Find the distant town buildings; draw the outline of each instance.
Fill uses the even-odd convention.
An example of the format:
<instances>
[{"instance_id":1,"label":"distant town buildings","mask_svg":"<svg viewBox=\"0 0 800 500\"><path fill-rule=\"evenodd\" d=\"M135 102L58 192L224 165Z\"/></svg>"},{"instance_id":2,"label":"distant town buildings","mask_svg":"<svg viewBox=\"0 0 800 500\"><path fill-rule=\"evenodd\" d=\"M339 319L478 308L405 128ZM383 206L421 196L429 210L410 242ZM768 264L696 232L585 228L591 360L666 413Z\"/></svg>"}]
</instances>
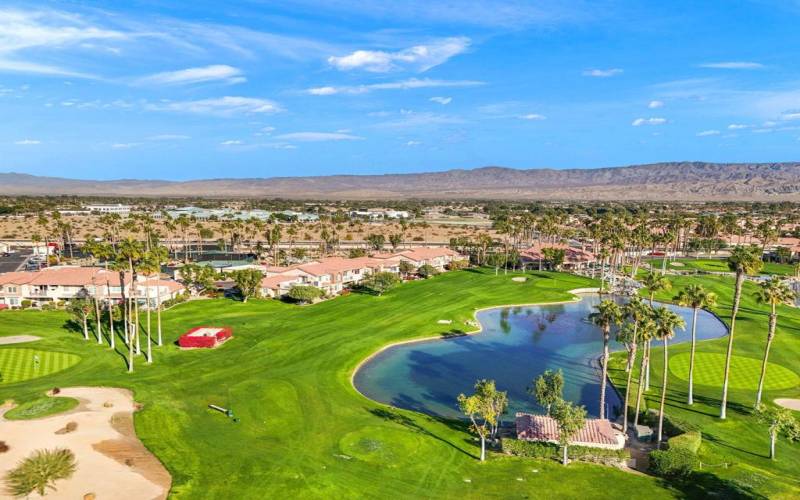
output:
<instances>
[{"instance_id":1,"label":"distant town buildings","mask_svg":"<svg viewBox=\"0 0 800 500\"><path fill-rule=\"evenodd\" d=\"M122 216L128 216L133 208L129 205L119 204L93 204L91 205L86 205L84 209L92 213L111 213L118 214Z\"/></svg>"},{"instance_id":2,"label":"distant town buildings","mask_svg":"<svg viewBox=\"0 0 800 500\"><path fill-rule=\"evenodd\" d=\"M320 218L315 214L286 210L278 212L257 209L247 210L238 210L227 208L212 209L190 206L185 207L179 207L166 210L167 215L173 219L183 216L193 218L200 220L210 220L214 219L223 220L247 220L254 219L266 221L273 217L281 219L302 221L300 222L316 221ZM162 213L158 213L153 216L158 219L163 217Z\"/></svg>"}]
</instances>

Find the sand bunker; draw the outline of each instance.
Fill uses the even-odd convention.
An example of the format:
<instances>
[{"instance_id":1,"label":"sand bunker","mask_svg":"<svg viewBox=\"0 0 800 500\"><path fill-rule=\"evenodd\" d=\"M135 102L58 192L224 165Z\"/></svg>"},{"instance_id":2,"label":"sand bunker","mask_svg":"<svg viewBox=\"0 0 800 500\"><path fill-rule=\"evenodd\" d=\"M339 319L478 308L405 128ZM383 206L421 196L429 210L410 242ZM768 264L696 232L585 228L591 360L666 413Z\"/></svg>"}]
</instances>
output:
<instances>
[{"instance_id":1,"label":"sand bunker","mask_svg":"<svg viewBox=\"0 0 800 500\"><path fill-rule=\"evenodd\" d=\"M14 336L8 336L0 337L0 345L6 345L22 343L30 342L40 340L41 338L36 336L30 335L16 335Z\"/></svg>"},{"instance_id":2,"label":"sand bunker","mask_svg":"<svg viewBox=\"0 0 800 500\"><path fill-rule=\"evenodd\" d=\"M790 410L800 411L800 399L781 398L783 399L774 399L774 403L785 408L792 409Z\"/></svg>"},{"instance_id":3,"label":"sand bunker","mask_svg":"<svg viewBox=\"0 0 800 500\"><path fill-rule=\"evenodd\" d=\"M124 389L91 387L63 388L58 396L77 398L81 404L75 409L65 413L40 419L16 421L5 420L0 414L0 435L11 449L0 456L0 477L37 449L62 447L70 449L76 456L77 470L70 479L56 481L56 492L49 492L48 498L81 498L88 493L94 493L98 499L111 498L165 499L171 485L171 477L161 463L146 449L135 435L132 417L135 407L131 393ZM71 432L63 432L71 421L78 425ZM11 498L2 485L0 489L0 498ZM35 492L29 498L40 498Z\"/></svg>"}]
</instances>

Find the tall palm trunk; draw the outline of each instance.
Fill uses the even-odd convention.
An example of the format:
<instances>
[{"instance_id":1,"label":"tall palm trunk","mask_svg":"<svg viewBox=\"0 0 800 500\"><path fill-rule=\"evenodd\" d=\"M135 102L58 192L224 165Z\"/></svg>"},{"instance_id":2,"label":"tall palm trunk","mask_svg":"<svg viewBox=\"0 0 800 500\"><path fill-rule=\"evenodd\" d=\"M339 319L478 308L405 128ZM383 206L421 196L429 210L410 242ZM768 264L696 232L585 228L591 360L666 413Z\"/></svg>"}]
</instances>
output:
<instances>
[{"instance_id":1,"label":"tall palm trunk","mask_svg":"<svg viewBox=\"0 0 800 500\"><path fill-rule=\"evenodd\" d=\"M83 330L84 338L85 340L89 340L88 325L88 315L85 311L82 315Z\"/></svg>"},{"instance_id":2,"label":"tall palm trunk","mask_svg":"<svg viewBox=\"0 0 800 500\"><path fill-rule=\"evenodd\" d=\"M609 350L610 328L604 329L603 336L604 345L603 347L602 370L600 402L600 410L599 414L600 418L606 418L605 405L605 397L607 381L607 372L609 356Z\"/></svg>"},{"instance_id":3,"label":"tall palm trunk","mask_svg":"<svg viewBox=\"0 0 800 500\"><path fill-rule=\"evenodd\" d=\"M729 339L726 356L724 372L723 389L720 413L720 418L725 420L726 416L730 366L732 356L734 336L736 316L737 316L741 297L741 291L744 279L744 273L737 271L734 298L732 309L732 314L729 335Z\"/></svg>"},{"instance_id":4,"label":"tall palm trunk","mask_svg":"<svg viewBox=\"0 0 800 500\"><path fill-rule=\"evenodd\" d=\"M664 344L663 348L664 358L663 376L660 406L657 439L657 444L660 449L661 446L665 403L668 379L668 340L665 336L663 340Z\"/></svg>"},{"instance_id":5,"label":"tall palm trunk","mask_svg":"<svg viewBox=\"0 0 800 500\"><path fill-rule=\"evenodd\" d=\"M115 349L115 334L114 329L113 306L113 302L111 298L110 290L110 286L107 281L107 287L108 293L107 295L108 299L108 303L109 327L109 337L110 345L111 349Z\"/></svg>"},{"instance_id":6,"label":"tall palm trunk","mask_svg":"<svg viewBox=\"0 0 800 500\"><path fill-rule=\"evenodd\" d=\"M772 303L772 310L769 319L768 335L762 365L757 392L756 403L756 408L761 404L763 389L766 373L768 360L771 344L774 338L777 320L776 305Z\"/></svg>"},{"instance_id":7,"label":"tall palm trunk","mask_svg":"<svg viewBox=\"0 0 800 500\"><path fill-rule=\"evenodd\" d=\"M120 270L120 285L121 301L123 321L124 333L124 337L123 337L125 344L130 344L130 338L129 333L130 333L128 313L128 304L125 291L125 272Z\"/></svg>"},{"instance_id":8,"label":"tall palm trunk","mask_svg":"<svg viewBox=\"0 0 800 500\"><path fill-rule=\"evenodd\" d=\"M102 343L101 317L101 312L100 307L99 300L97 296L97 288L95 285L95 293L93 297L94 306L95 310L96 330L97 340L98 338L98 344ZM86 339L88 340L88 334Z\"/></svg>"},{"instance_id":9,"label":"tall palm trunk","mask_svg":"<svg viewBox=\"0 0 800 500\"><path fill-rule=\"evenodd\" d=\"M698 308L693 308L692 328L691 335L690 362L688 381L688 395L687 404L693 405L693 376L695 360L696 340L696 328L698 313Z\"/></svg>"},{"instance_id":10,"label":"tall palm trunk","mask_svg":"<svg viewBox=\"0 0 800 500\"><path fill-rule=\"evenodd\" d=\"M147 362L152 364L152 353L151 318L150 290L149 285L146 288L146 301L147 307L146 311L147 331Z\"/></svg>"},{"instance_id":11,"label":"tall palm trunk","mask_svg":"<svg viewBox=\"0 0 800 500\"><path fill-rule=\"evenodd\" d=\"M630 360L628 366L626 387L625 385L623 424L623 434L627 434L628 420L628 406L630 389L635 361L637 352L637 342L638 324L634 323L634 328Z\"/></svg>"},{"instance_id":12,"label":"tall palm trunk","mask_svg":"<svg viewBox=\"0 0 800 500\"><path fill-rule=\"evenodd\" d=\"M161 312L161 308L162 308L160 296L161 296L160 285L157 288L156 296L157 306L157 342L158 346L163 346L162 337Z\"/></svg>"},{"instance_id":13,"label":"tall palm trunk","mask_svg":"<svg viewBox=\"0 0 800 500\"><path fill-rule=\"evenodd\" d=\"M641 405L643 394L645 371L645 366L646 368L648 362L649 352L647 349L644 349L640 366L639 382L638 382L636 403L634 419L634 428L638 425L638 421L641 408Z\"/></svg>"}]
</instances>

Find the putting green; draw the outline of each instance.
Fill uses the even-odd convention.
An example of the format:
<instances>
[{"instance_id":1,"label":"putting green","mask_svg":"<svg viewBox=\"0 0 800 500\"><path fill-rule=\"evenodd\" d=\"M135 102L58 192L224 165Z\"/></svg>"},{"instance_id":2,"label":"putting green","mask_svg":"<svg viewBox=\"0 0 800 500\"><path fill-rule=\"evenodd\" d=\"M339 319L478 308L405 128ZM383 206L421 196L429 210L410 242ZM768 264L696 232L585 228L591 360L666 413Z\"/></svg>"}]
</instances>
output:
<instances>
[{"instance_id":1,"label":"putting green","mask_svg":"<svg viewBox=\"0 0 800 500\"><path fill-rule=\"evenodd\" d=\"M64 370L78 363L81 358L74 354L34 349L18 348L2 348L0 352L0 384L10 384L44 376Z\"/></svg>"},{"instance_id":2,"label":"putting green","mask_svg":"<svg viewBox=\"0 0 800 500\"><path fill-rule=\"evenodd\" d=\"M725 355L717 353L696 353L695 364L694 383L699 385L716 386L721 386L724 372ZM733 356L731 362L731 367L729 385L731 389L749 389L756 390L761 368L761 360L747 357ZM794 372L778 364L768 363L765 385L765 390L776 390L794 387L800 383L800 377ZM690 357L690 353L682 353L670 358L670 370L673 375L688 382L688 377Z\"/></svg>"}]
</instances>

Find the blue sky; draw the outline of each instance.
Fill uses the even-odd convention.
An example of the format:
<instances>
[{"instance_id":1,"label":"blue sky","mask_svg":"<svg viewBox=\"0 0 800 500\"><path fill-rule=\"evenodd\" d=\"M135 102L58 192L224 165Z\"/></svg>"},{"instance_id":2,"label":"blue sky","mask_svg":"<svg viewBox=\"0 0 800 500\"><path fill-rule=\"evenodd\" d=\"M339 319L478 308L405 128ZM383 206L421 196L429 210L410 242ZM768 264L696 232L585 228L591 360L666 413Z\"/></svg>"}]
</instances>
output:
<instances>
[{"instance_id":1,"label":"blue sky","mask_svg":"<svg viewBox=\"0 0 800 500\"><path fill-rule=\"evenodd\" d=\"M411 0L402 1L327 0L211 2L169 2L165 0L9 2L0 5L0 170L81 178L159 178L174 179L414 172L485 166L580 168L681 160L726 161L798 161L800 155L800 0L637 1Z\"/></svg>"}]
</instances>

